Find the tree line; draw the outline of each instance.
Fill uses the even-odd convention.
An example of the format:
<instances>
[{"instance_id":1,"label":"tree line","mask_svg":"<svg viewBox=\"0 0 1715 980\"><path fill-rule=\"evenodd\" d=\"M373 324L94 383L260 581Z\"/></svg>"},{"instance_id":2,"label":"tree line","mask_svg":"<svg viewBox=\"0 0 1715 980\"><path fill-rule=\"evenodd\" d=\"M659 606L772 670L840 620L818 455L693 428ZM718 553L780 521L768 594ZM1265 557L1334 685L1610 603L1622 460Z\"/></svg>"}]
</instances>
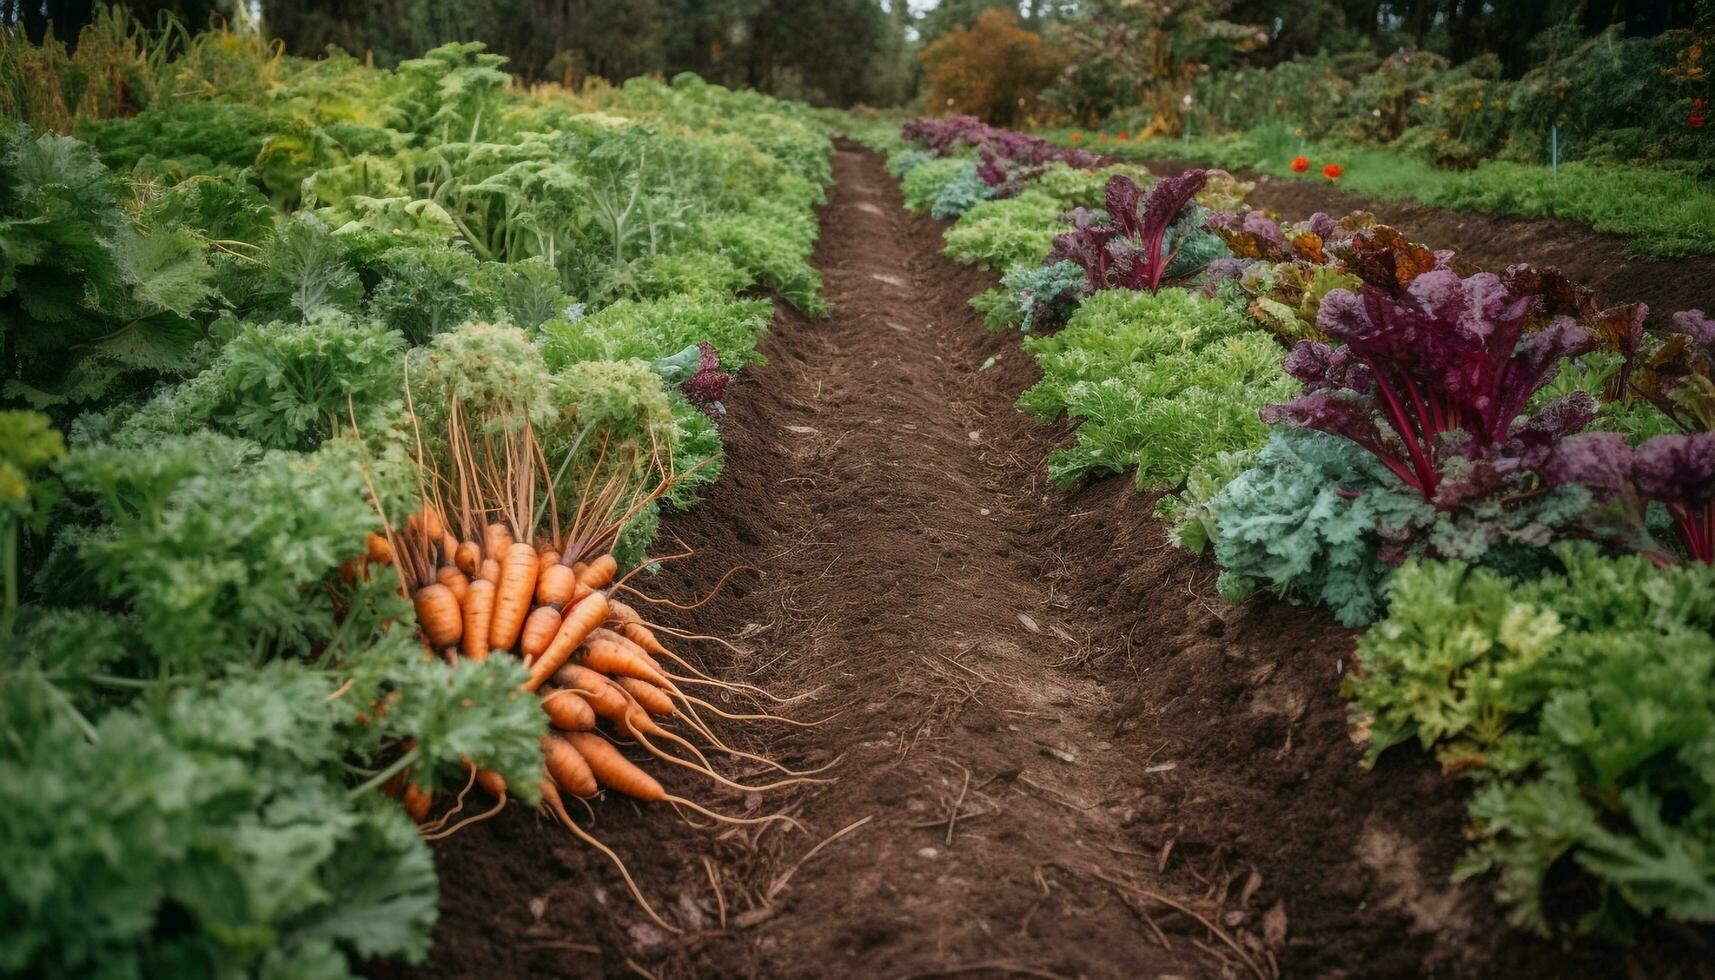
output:
<instances>
[{"instance_id":1,"label":"tree line","mask_svg":"<svg viewBox=\"0 0 1715 980\"><path fill-rule=\"evenodd\" d=\"M1489 52L1498 56L1507 74L1517 77L1543 56L1538 40L1549 27L1571 24L1585 38L1621 24L1626 35L1651 35L1711 18L1715 0L1538 0L1526 3L1496 3L1491 0L1169 0L1144 5L1117 0L943 0L925 10L913 10L908 0L367 0L260 0L264 29L294 54L316 56L331 45L388 66L449 40L481 40L509 59L509 70L528 79L579 83L590 76L616 80L641 74L697 73L712 81L835 105L888 105L911 101L923 83L920 53L948 34L969 30L987 11L1006 10L1026 32L1049 38L1104 22L1147 18L1184 29L1181 47L1198 44L1208 24L1236 25L1259 31L1266 43L1226 47L1220 54L1229 62L1264 67L1296 56L1364 50L1382 53L1401 47L1434 51L1457 63ZM0 0L0 24L39 41L50 27L60 40L71 39L96 13L96 0ZM140 0L122 5L147 24L168 13L194 29L228 14L240 0Z\"/></svg>"}]
</instances>

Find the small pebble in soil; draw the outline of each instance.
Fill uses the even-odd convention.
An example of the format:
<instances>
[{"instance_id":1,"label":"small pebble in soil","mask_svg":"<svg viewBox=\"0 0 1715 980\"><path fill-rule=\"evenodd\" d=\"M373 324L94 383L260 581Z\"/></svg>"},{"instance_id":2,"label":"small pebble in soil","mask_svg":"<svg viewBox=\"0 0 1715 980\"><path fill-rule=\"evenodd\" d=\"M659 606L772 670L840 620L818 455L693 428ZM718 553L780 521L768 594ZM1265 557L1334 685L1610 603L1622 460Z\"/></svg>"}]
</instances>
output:
<instances>
[{"instance_id":1,"label":"small pebble in soil","mask_svg":"<svg viewBox=\"0 0 1715 980\"><path fill-rule=\"evenodd\" d=\"M988 516L991 514L991 510L987 508L981 508L979 512L983 516Z\"/></svg>"},{"instance_id":2,"label":"small pebble in soil","mask_svg":"<svg viewBox=\"0 0 1715 980\"><path fill-rule=\"evenodd\" d=\"M973 442L977 442L981 440L981 435L979 431L968 431L968 438Z\"/></svg>"},{"instance_id":3,"label":"small pebble in soil","mask_svg":"<svg viewBox=\"0 0 1715 980\"><path fill-rule=\"evenodd\" d=\"M933 859L937 857L939 853L937 849L933 847L924 847L917 852L920 857L927 859Z\"/></svg>"}]
</instances>

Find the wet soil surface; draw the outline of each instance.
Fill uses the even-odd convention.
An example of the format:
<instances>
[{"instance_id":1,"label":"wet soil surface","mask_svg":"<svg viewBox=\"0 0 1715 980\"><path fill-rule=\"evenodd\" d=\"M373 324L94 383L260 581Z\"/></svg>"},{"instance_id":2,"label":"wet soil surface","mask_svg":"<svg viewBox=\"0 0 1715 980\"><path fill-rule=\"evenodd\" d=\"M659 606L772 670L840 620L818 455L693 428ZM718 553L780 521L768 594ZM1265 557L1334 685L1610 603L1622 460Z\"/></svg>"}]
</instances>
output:
<instances>
[{"instance_id":1,"label":"wet soil surface","mask_svg":"<svg viewBox=\"0 0 1715 980\"><path fill-rule=\"evenodd\" d=\"M1556 219L1534 219L1478 212L1452 211L1410 201L1372 198L1345 192L1335 185L1247 172L1240 176L1257 183L1248 203L1295 221L1319 211L1338 217L1358 209L1372 212L1416 241L1441 249L1453 249L1461 259L1477 267L1498 272L1510 264L1522 262L1554 267L1592 288L1608 303L1645 302L1651 307L1651 324L1664 326L1673 312L1688 309L1715 309L1715 254L1675 259L1655 259L1627 255L1628 237L1595 231L1580 222ZM1161 161L1148 164L1158 174L1176 174L1197 164L1185 161Z\"/></svg>"},{"instance_id":2,"label":"wet soil surface","mask_svg":"<svg viewBox=\"0 0 1715 980\"><path fill-rule=\"evenodd\" d=\"M987 334L965 301L994 280L939 256L942 225L906 214L878 157L842 144L816 258L833 312L813 321L781 306L763 350L769 359L728 393L726 472L705 503L668 521L663 541L696 549L642 586L649 594L689 605L733 573L714 601L691 612L638 602L665 624L731 639L735 649L689 639L678 646L712 674L807 698L776 709L819 726L724 722L728 740L802 768L838 760L836 782L744 795L667 777L670 787L732 814L787 810L805 829L692 830L667 811L609 797L596 803L594 831L624 857L646 895L686 934L673 936L648 923L605 860L539 815L519 807L437 845L443 910L430 963L410 976L896 977L1656 977L1696 975L1714 957L1706 936L1661 932L1629 954L1596 948L1573 954L1507 930L1482 881L1452 886L1448 874L1462 846L1462 792L1419 754L1397 749L1371 772L1359 767L1337 690L1354 638L1320 614L1266 601L1230 608L1215 595L1213 566L1167 547L1149 497L1117 477L1066 494L1043 483L1044 456L1070 429L1039 424L1010 406L1037 371L1012 335ZM764 780L758 766L726 766L735 779Z\"/></svg>"}]
</instances>

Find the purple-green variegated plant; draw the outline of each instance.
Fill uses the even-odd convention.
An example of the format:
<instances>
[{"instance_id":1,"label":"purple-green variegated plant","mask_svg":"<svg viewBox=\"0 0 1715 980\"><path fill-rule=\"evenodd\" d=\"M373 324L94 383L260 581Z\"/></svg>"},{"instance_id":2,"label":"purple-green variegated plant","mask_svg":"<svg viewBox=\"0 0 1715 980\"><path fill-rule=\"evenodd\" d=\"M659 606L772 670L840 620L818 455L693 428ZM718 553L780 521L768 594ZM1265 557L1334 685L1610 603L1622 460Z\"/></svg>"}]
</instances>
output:
<instances>
[{"instance_id":1,"label":"purple-green variegated plant","mask_svg":"<svg viewBox=\"0 0 1715 980\"><path fill-rule=\"evenodd\" d=\"M1169 234L1193 207L1193 198L1206 182L1205 170L1193 170L1159 181L1146 196L1133 179L1116 173L1107 184L1105 201L1106 223L1082 207L1068 215L1074 229L1054 237L1054 249L1045 262L1070 261L1084 268L1093 290L1117 288L1158 291L1188 230L1181 228L1177 236Z\"/></svg>"}]
</instances>

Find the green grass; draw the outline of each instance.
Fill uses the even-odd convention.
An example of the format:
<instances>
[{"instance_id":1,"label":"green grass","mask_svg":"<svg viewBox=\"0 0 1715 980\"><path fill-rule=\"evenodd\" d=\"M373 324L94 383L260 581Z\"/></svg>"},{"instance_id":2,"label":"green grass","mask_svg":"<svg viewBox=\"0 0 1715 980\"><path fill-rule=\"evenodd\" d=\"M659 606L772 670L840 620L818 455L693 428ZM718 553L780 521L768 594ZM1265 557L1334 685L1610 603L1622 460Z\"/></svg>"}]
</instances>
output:
<instances>
[{"instance_id":1,"label":"green grass","mask_svg":"<svg viewBox=\"0 0 1715 980\"><path fill-rule=\"evenodd\" d=\"M1656 259L1715 254L1715 188L1682 174L1644 167L1580 163L1562 164L1558 176L1542 165L1489 161L1470 171L1443 171L1421 156L1333 141L1308 143L1303 150L1314 164L1310 174L1292 175L1288 163L1301 152L1299 141L1286 126L1265 126L1244 134L1184 140L1164 139L1122 143L1111 139L1098 143L1087 133L1077 145L1128 160L1192 159L1230 170L1252 169L1278 178L1321 181L1320 168L1324 162L1335 161L1345 169L1339 185L1346 191L1377 198L1414 201L1451 210L1565 219L1585 223L1596 230L1627 236L1631 253ZM1070 129L1042 133L1060 145L1072 145Z\"/></svg>"}]
</instances>

